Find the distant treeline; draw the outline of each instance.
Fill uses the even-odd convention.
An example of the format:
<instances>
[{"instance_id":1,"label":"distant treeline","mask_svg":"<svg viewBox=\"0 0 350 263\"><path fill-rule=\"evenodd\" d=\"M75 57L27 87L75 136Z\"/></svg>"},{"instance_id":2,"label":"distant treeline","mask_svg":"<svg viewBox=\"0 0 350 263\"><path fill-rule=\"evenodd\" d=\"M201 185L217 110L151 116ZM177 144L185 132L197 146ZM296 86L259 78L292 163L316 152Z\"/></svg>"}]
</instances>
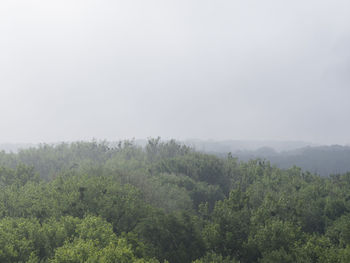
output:
<instances>
[{"instance_id":1,"label":"distant treeline","mask_svg":"<svg viewBox=\"0 0 350 263\"><path fill-rule=\"evenodd\" d=\"M43 145L13 153L0 152L0 262L104 262L153 262L187 263L278 262L337 262L341 263L350 262L350 173L321 177L296 167L281 169L261 159L240 161L231 154L220 157L196 151L192 148L172 140L164 142L157 138L150 139L144 147L137 146L133 141L123 141L113 144L102 141L64 143L56 145Z\"/></svg>"},{"instance_id":2,"label":"distant treeline","mask_svg":"<svg viewBox=\"0 0 350 263\"><path fill-rule=\"evenodd\" d=\"M287 169L297 165L304 170L324 176L328 176L332 174L346 173L346 172L350 171L350 146L333 145L333 146L304 147L302 148L278 153L273 149L268 147L264 147L254 151L240 151L233 153L241 160L246 161L259 158L268 160L273 164L280 168ZM223 156L226 154L221 153L217 155Z\"/></svg>"}]
</instances>

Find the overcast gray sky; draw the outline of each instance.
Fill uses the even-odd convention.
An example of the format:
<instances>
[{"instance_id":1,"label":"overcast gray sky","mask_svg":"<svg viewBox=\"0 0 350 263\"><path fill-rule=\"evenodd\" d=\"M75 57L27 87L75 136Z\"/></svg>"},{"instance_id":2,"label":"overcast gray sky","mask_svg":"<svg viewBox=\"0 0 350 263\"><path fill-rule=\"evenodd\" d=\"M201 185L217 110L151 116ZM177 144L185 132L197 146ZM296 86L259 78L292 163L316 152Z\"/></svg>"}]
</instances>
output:
<instances>
[{"instance_id":1,"label":"overcast gray sky","mask_svg":"<svg viewBox=\"0 0 350 263\"><path fill-rule=\"evenodd\" d=\"M122 0L0 0L0 142L53 142L65 140L144 138L157 136L180 139L193 138L208 139L301 140L319 143L350 143L350 0L296 0L292 1L270 0Z\"/></svg>"}]
</instances>

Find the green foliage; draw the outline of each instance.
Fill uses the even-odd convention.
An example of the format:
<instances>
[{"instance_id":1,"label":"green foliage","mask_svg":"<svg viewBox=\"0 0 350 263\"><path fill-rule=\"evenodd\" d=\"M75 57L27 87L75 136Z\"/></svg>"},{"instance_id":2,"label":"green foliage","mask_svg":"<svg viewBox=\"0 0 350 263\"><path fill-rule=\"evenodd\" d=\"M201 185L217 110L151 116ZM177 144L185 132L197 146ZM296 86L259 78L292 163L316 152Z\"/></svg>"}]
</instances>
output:
<instances>
[{"instance_id":1,"label":"green foliage","mask_svg":"<svg viewBox=\"0 0 350 263\"><path fill-rule=\"evenodd\" d=\"M102 262L108 263L119 262L123 263L134 262L158 262L155 260L149 260L140 259L135 256L131 245L123 238L117 238L112 229L112 225L108 223L100 217L88 216L81 221L76 227L75 234L70 239L66 239L64 244L56 249L53 258L49 261L54 263L77 262Z\"/></svg>"},{"instance_id":2,"label":"green foliage","mask_svg":"<svg viewBox=\"0 0 350 263\"><path fill-rule=\"evenodd\" d=\"M159 213L143 220L134 230L146 246L146 250L160 260L168 260L175 263L190 262L203 254L205 247L200 235L196 218L186 214L175 215L171 214L167 215L162 213Z\"/></svg>"},{"instance_id":3,"label":"green foliage","mask_svg":"<svg viewBox=\"0 0 350 263\"><path fill-rule=\"evenodd\" d=\"M163 159L153 165L152 168L153 173L169 173L182 174L188 176L194 180L208 183L214 185L219 185L225 193L228 191L229 181L224 172L224 164L222 160L214 156L210 155L202 154L193 152L182 156L178 156L171 158Z\"/></svg>"},{"instance_id":4,"label":"green foliage","mask_svg":"<svg viewBox=\"0 0 350 263\"><path fill-rule=\"evenodd\" d=\"M228 258L223 258L223 256L212 252L208 252L205 256L201 258L194 261L192 262L195 263L236 263L240 262L234 259L231 259L227 257Z\"/></svg>"},{"instance_id":5,"label":"green foliage","mask_svg":"<svg viewBox=\"0 0 350 263\"><path fill-rule=\"evenodd\" d=\"M0 187L8 186L11 185L19 187L24 185L28 182L37 182L39 181L39 177L37 173L35 173L35 171L33 167L28 167L22 164L17 166L16 167L15 169L11 169L3 167L0 167Z\"/></svg>"},{"instance_id":6,"label":"green foliage","mask_svg":"<svg viewBox=\"0 0 350 263\"><path fill-rule=\"evenodd\" d=\"M37 247L37 243L40 239L39 232L40 226L36 219L31 220L19 218L19 219L5 218L0 221L0 262L24 262L28 260L31 254Z\"/></svg>"},{"instance_id":7,"label":"green foliage","mask_svg":"<svg viewBox=\"0 0 350 263\"><path fill-rule=\"evenodd\" d=\"M224 158L197 152L174 141L163 142L158 138L151 138L143 149L132 141L126 141L115 144L104 142L80 142L68 144L48 145L21 151L17 154L0 152L0 240L0 262L169 262L173 263L208 262L228 263L233 262L306 262L350 262L350 173L323 178L294 167L287 170L282 170L261 159L240 162L230 154Z\"/></svg>"},{"instance_id":8,"label":"green foliage","mask_svg":"<svg viewBox=\"0 0 350 263\"><path fill-rule=\"evenodd\" d=\"M218 201L215 206L214 210L211 215L211 219L204 229L203 232L205 239L212 250L224 256L229 256L239 258L241 257L243 245L244 241L248 239L250 221L249 216L249 212L245 205L246 200L244 194L238 190L236 190L231 192L229 198L223 201Z\"/></svg>"},{"instance_id":9,"label":"green foliage","mask_svg":"<svg viewBox=\"0 0 350 263\"><path fill-rule=\"evenodd\" d=\"M156 260L150 260L138 259L135 257L131 248L124 239L120 239L115 243L111 243L104 247L100 247L95 244L93 240L75 239L72 243L67 243L63 246L57 249L53 258L49 262L56 263L75 263L86 262L117 263L122 263L137 262L141 263L152 262L156 263Z\"/></svg>"},{"instance_id":10,"label":"green foliage","mask_svg":"<svg viewBox=\"0 0 350 263\"><path fill-rule=\"evenodd\" d=\"M286 256L291 248L299 241L303 241L303 237L302 233L298 227L289 222L284 222L280 220L275 219L267 221L264 225L259 225L250 235L248 241L248 246L256 248L259 253L263 255L269 255L269 257L275 257L279 256L287 258Z\"/></svg>"}]
</instances>

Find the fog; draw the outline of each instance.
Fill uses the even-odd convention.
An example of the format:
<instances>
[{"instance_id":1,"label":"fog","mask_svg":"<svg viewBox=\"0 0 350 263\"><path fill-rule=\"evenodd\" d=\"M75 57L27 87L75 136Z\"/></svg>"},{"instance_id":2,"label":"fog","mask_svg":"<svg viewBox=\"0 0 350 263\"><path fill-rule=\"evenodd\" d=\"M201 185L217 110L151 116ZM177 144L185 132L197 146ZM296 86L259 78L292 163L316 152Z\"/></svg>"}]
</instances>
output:
<instances>
[{"instance_id":1,"label":"fog","mask_svg":"<svg viewBox=\"0 0 350 263\"><path fill-rule=\"evenodd\" d=\"M133 0L127 1L93 0L0 0L0 142L19 142L28 143L99 139L117 140L127 138L143 138L158 136L183 140L191 138L222 140L291 140L330 144L349 144L350 124L350 0L247 1L163 0Z\"/></svg>"}]
</instances>

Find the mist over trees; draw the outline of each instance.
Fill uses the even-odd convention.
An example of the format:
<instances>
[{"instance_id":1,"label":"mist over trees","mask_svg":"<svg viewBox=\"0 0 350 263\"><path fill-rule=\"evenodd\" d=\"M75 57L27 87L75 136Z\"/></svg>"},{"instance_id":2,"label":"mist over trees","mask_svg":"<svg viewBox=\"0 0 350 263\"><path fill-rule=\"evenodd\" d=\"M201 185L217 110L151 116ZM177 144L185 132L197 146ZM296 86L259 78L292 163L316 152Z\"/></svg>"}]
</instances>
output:
<instances>
[{"instance_id":1,"label":"mist over trees","mask_svg":"<svg viewBox=\"0 0 350 263\"><path fill-rule=\"evenodd\" d=\"M297 166L307 171L324 176L328 176L332 174L345 173L350 170L350 145L316 145L312 143L297 141L241 141L237 140L223 141L186 140L189 145L193 145L198 150L205 153L214 154L220 157L225 157L230 152L241 161L248 161L252 159L265 159L280 168L286 169Z\"/></svg>"},{"instance_id":2,"label":"mist over trees","mask_svg":"<svg viewBox=\"0 0 350 263\"><path fill-rule=\"evenodd\" d=\"M221 157L196 151L192 148L173 140L163 141L158 138L151 138L143 148L132 141L123 141L114 144L104 141L64 143L56 145L45 144L15 153L0 152L0 262L172 262L176 263L197 262L350 262L350 173L336 174L329 177L321 177L296 167L281 169L262 159L240 161L231 154Z\"/></svg>"},{"instance_id":3,"label":"mist over trees","mask_svg":"<svg viewBox=\"0 0 350 263\"><path fill-rule=\"evenodd\" d=\"M345 173L350 171L350 146L346 145L315 145L311 143L298 141L246 141L242 140L222 141L186 140L181 143L186 145L199 152L216 155L221 158L225 158L228 153L230 153L241 161L248 161L252 159L261 159L270 161L272 165L276 165L280 169L288 169L294 166L302 168L303 170L323 176L329 176L333 174ZM16 153L21 152L18 156L19 161L30 165L34 165L34 161L30 161L26 156L26 149L33 148L45 148L45 145L35 144L0 144L0 149L10 153ZM146 147L149 141L142 139L131 141L136 146ZM58 149L69 145L66 143L57 143L50 146L57 146ZM117 146L118 142L105 142L111 147ZM41 171L47 174L48 171Z\"/></svg>"},{"instance_id":4,"label":"mist over trees","mask_svg":"<svg viewBox=\"0 0 350 263\"><path fill-rule=\"evenodd\" d=\"M92 0L0 0L0 263L301 263L350 263L350 124L349 120L350 104L350 0L271 1L135 0L130 1ZM112 141L118 138L145 138L157 135L182 141L154 139ZM100 141L89 138L106 138Z\"/></svg>"}]
</instances>

